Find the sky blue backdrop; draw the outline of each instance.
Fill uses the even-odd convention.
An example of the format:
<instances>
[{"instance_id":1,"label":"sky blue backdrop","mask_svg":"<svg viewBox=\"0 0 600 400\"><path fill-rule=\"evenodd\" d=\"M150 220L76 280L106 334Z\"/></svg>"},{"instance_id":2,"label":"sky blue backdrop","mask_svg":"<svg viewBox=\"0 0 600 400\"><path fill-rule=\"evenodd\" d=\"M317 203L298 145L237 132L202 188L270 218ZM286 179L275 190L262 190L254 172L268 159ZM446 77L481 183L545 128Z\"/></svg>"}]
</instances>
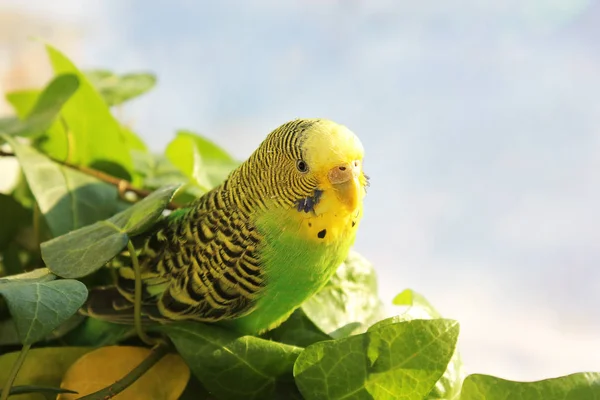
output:
<instances>
[{"instance_id":1,"label":"sky blue backdrop","mask_svg":"<svg viewBox=\"0 0 600 400\"><path fill-rule=\"evenodd\" d=\"M83 67L105 67L121 72L150 69L160 77L155 91L125 107L124 114L154 149L162 149L179 127L205 134L244 159L271 129L294 117L326 117L347 125L360 136L366 149L365 167L371 178L364 221L355 247L376 264L385 300L409 286L426 295L447 316L462 321L461 344L469 372L487 372L515 379L533 379L583 370L600 370L600 252L598 226L600 219L600 5L596 2L582 0L548 1L521 0L489 1L462 0L449 2L384 0L378 1L154 1L55 2L10 0L13 6L80 25L84 31L84 53L75 57Z\"/></svg>"}]
</instances>

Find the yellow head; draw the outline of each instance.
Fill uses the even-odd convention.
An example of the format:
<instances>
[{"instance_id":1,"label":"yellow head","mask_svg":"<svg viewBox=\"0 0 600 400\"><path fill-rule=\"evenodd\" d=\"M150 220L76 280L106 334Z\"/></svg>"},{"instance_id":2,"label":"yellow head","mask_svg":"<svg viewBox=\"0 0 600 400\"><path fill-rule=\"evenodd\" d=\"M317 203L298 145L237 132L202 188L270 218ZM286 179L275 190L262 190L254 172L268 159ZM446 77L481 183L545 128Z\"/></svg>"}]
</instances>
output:
<instances>
[{"instance_id":1,"label":"yellow head","mask_svg":"<svg viewBox=\"0 0 600 400\"><path fill-rule=\"evenodd\" d=\"M294 219L316 228L322 225L328 225L332 234L328 237L333 237L336 225L347 225L354 227L358 221L366 186L368 182L362 168L364 149L357 136L347 128L332 121L321 119L298 119L284 124L270 133L253 155L239 168L251 191L251 197L260 198L259 202L270 208L276 208L293 211Z\"/></svg>"},{"instance_id":2,"label":"yellow head","mask_svg":"<svg viewBox=\"0 0 600 400\"><path fill-rule=\"evenodd\" d=\"M301 147L303 158L300 166L304 166L306 178L317 182L317 189L327 193L334 193L340 204L350 212L356 209L364 197L367 180L364 174L362 167L364 152L362 144L356 135L347 128L332 121L322 120L316 122L304 133Z\"/></svg>"}]
</instances>

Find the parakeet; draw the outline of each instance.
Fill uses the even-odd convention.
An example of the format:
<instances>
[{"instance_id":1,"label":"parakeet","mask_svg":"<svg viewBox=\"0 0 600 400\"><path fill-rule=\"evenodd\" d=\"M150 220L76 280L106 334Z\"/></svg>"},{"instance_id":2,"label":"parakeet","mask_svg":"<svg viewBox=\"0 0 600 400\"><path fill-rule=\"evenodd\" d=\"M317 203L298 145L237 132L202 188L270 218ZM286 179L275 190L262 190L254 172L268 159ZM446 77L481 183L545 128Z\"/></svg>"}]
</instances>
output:
<instances>
[{"instance_id":1,"label":"parakeet","mask_svg":"<svg viewBox=\"0 0 600 400\"><path fill-rule=\"evenodd\" d=\"M136 240L143 285L143 313L146 318L161 322L192 320L225 324L245 334L257 334L278 326L305 300L322 288L349 253L363 214L363 204L368 178L363 171L363 147L358 137L346 127L326 119L298 119L286 123L271 132L252 155L228 176L225 181L183 209L177 210L158 223L154 229ZM126 252L121 258L117 285L93 292L83 310L85 314L115 322L132 321L134 273Z\"/></svg>"}]
</instances>

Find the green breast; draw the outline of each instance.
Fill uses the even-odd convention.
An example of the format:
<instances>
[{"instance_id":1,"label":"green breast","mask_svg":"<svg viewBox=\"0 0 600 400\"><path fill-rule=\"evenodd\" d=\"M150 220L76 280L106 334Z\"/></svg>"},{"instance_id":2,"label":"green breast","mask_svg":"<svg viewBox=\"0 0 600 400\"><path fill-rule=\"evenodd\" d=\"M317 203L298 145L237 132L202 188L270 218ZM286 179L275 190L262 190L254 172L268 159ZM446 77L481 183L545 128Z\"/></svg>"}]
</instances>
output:
<instances>
[{"instance_id":1,"label":"green breast","mask_svg":"<svg viewBox=\"0 0 600 400\"><path fill-rule=\"evenodd\" d=\"M286 220L285 216L276 217L272 216L260 218L255 222L264 239L259 252L264 267L266 286L256 304L255 310L246 316L233 321L236 329L246 333L256 333L272 328L282 322L296 308L305 300L320 289L329 279L346 257L355 237L353 233L338 241L329 243L312 240L301 240L298 231L298 224L293 221Z\"/></svg>"}]
</instances>

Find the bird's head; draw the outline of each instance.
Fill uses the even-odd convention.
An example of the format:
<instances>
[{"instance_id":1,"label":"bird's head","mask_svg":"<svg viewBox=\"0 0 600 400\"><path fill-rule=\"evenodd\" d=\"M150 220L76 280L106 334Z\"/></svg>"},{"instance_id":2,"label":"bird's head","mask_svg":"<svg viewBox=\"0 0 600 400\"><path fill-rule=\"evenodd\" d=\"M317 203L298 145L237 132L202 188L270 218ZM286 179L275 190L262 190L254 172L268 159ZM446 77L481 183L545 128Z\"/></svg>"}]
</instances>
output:
<instances>
[{"instance_id":1,"label":"bird's head","mask_svg":"<svg viewBox=\"0 0 600 400\"><path fill-rule=\"evenodd\" d=\"M271 198L281 205L295 207L298 212L318 214L327 210L335 205L345 209L339 212L353 213L363 201L368 180L363 171L363 147L357 136L346 127L329 120L319 119L298 119L284 124L270 133L249 161L261 170L259 175L260 182ZM318 206L322 198L329 198L328 205Z\"/></svg>"}]
</instances>

